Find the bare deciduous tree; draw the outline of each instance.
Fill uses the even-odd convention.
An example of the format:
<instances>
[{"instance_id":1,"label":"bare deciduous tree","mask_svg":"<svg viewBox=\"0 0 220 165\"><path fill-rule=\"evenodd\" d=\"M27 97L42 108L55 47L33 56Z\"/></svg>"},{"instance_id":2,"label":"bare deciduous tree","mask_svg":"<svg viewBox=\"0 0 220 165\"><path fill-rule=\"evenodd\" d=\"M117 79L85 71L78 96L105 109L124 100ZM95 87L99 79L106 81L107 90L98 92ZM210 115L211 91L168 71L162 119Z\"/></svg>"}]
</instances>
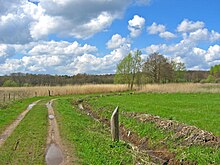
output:
<instances>
[{"instance_id":1,"label":"bare deciduous tree","mask_svg":"<svg viewBox=\"0 0 220 165\"><path fill-rule=\"evenodd\" d=\"M146 61L143 66L143 73L148 77L148 81L154 83L169 82L173 80L174 72L173 67L170 61L162 55L158 53L154 53L150 55L149 55Z\"/></svg>"}]
</instances>

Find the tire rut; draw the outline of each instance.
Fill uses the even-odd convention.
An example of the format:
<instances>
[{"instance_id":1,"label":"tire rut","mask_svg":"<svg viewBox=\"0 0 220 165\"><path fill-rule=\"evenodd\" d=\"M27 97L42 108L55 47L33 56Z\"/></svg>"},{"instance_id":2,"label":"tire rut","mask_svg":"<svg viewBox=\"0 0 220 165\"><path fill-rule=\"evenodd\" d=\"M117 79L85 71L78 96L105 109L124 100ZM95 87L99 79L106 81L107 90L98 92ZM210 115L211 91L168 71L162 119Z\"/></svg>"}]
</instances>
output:
<instances>
[{"instance_id":1,"label":"tire rut","mask_svg":"<svg viewBox=\"0 0 220 165\"><path fill-rule=\"evenodd\" d=\"M22 112L15 120L12 124L8 126L5 130L0 136L0 147L2 146L7 139L13 132L15 129L24 118L27 114L40 100L36 101L30 104L25 111Z\"/></svg>"},{"instance_id":2,"label":"tire rut","mask_svg":"<svg viewBox=\"0 0 220 165\"><path fill-rule=\"evenodd\" d=\"M68 154L68 150L66 146L63 145L60 135L59 130L58 124L56 119L55 114L53 109L52 104L54 100L50 100L46 105L48 109L48 116L49 124L47 142L47 147L46 151L45 160L47 165L69 165L74 164L71 162L74 162L73 158Z\"/></svg>"}]
</instances>

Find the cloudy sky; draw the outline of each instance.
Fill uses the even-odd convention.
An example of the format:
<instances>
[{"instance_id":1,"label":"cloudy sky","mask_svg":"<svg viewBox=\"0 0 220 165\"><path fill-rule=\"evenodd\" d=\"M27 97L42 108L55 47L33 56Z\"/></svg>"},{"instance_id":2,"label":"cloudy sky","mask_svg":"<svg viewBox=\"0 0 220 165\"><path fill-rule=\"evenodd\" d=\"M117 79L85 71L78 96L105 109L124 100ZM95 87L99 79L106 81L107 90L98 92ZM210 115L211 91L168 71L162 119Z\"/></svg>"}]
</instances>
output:
<instances>
[{"instance_id":1,"label":"cloudy sky","mask_svg":"<svg viewBox=\"0 0 220 165\"><path fill-rule=\"evenodd\" d=\"M213 65L220 64L220 0L0 0L0 75L10 74L16 72L43 74L73 75L78 73L99 74L114 73L118 62L131 51L138 49L142 50L143 58L154 52L158 52L171 59L185 63L187 68L191 70L207 70Z\"/></svg>"}]
</instances>

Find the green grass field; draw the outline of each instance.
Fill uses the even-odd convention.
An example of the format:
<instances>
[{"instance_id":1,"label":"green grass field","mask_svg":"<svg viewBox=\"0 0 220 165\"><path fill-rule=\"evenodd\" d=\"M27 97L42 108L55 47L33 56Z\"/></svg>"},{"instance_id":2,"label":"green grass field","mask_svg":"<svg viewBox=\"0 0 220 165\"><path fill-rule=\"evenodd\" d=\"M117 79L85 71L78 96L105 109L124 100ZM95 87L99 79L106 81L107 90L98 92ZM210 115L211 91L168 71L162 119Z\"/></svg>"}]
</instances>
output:
<instances>
[{"instance_id":1,"label":"green grass field","mask_svg":"<svg viewBox=\"0 0 220 165\"><path fill-rule=\"evenodd\" d=\"M195 126L201 129L211 132L216 136L220 136L220 129L218 125L220 122L220 108L219 110L220 99L219 94L212 94L196 93L198 94L169 93L162 94L156 93L144 93L130 94L127 92L120 95L113 93L106 95L104 94L78 95L59 97L55 100L53 105L59 127L60 134L63 142L68 146L68 154L76 159L77 164L126 164L131 165L138 162L142 156L137 156L128 143L123 141L117 143L111 141L110 128L101 122L95 120L85 112L81 110L74 104L77 100L81 99L92 108L92 110L104 118L110 120L111 115L116 106L119 106L120 116L120 124L123 124L126 128L139 136L139 137L148 139L148 149L165 149L169 152L175 154L175 159L179 161L185 161L196 162L196 164L220 164L220 150L218 146L210 146L192 145L190 146L182 145L181 139L177 140L171 139L174 133L171 131L163 130L151 122L140 122L133 118L125 115L121 112L141 112L159 116L163 118ZM0 149L0 164L45 164L45 155L47 134L48 124L47 109L45 105L49 98L43 98L37 105L33 107ZM31 98L8 105L6 108L0 109L0 133L4 130L6 126L13 122L18 115L31 103L40 98ZM144 157L150 161L149 157Z\"/></svg>"},{"instance_id":2,"label":"green grass field","mask_svg":"<svg viewBox=\"0 0 220 165\"><path fill-rule=\"evenodd\" d=\"M112 111L116 106L120 107L121 111L136 112L142 112L150 114L157 115L164 118L176 120L187 124L196 126L204 130L212 132L216 135L220 136L220 128L216 127L220 122L220 94L205 94L201 93L197 94L185 94L179 93L171 94L167 94L147 93L149 94L139 93L141 94L114 96L102 97L90 103L96 107L105 107L107 106L112 108Z\"/></svg>"},{"instance_id":3,"label":"green grass field","mask_svg":"<svg viewBox=\"0 0 220 165\"><path fill-rule=\"evenodd\" d=\"M120 112L143 112L149 114L158 115L164 118L169 119L175 120L189 125L193 125L204 130L206 130L218 136L220 135L220 128L216 126L220 123L219 94L182 94L178 93L174 94L169 94L142 93L138 94L129 95L125 94L113 96L106 96L89 99L89 103L97 113L106 118L110 118L111 114L116 106L120 106ZM141 123L134 119L126 117L121 115L120 119L121 123L131 130L138 134L141 137L147 137L149 140L149 147L151 148L160 147L160 141L165 141L167 149L176 154L176 158L181 161L189 160L193 162L197 162L199 164L220 164L220 149L217 147L209 147L193 145L189 147L190 146L178 146L180 142L172 140L172 132L162 130L156 127L155 123Z\"/></svg>"}]
</instances>

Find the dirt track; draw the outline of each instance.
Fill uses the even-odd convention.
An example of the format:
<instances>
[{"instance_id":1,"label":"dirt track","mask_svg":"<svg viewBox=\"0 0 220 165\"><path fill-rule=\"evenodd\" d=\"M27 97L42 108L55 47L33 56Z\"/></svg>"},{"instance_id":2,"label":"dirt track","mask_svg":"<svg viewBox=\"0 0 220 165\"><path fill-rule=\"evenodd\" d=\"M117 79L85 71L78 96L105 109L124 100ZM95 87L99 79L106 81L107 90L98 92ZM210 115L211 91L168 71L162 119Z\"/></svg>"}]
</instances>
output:
<instances>
[{"instance_id":1,"label":"dirt track","mask_svg":"<svg viewBox=\"0 0 220 165\"><path fill-rule=\"evenodd\" d=\"M53 108L52 106L53 100L50 100L46 105L48 109L49 128L48 130L47 145L46 154L45 158L47 165L69 165L73 164L73 162L75 162L75 158L72 154L70 157L68 150L68 147L63 144L60 135L58 126ZM75 164L77 163L74 163Z\"/></svg>"},{"instance_id":2,"label":"dirt track","mask_svg":"<svg viewBox=\"0 0 220 165\"><path fill-rule=\"evenodd\" d=\"M23 119L26 115L33 107L34 106L41 100L37 100L39 101L34 102L28 106L26 110L22 112L12 124L8 126L5 130L0 136L0 148L6 140L12 133L18 125Z\"/></svg>"}]
</instances>

